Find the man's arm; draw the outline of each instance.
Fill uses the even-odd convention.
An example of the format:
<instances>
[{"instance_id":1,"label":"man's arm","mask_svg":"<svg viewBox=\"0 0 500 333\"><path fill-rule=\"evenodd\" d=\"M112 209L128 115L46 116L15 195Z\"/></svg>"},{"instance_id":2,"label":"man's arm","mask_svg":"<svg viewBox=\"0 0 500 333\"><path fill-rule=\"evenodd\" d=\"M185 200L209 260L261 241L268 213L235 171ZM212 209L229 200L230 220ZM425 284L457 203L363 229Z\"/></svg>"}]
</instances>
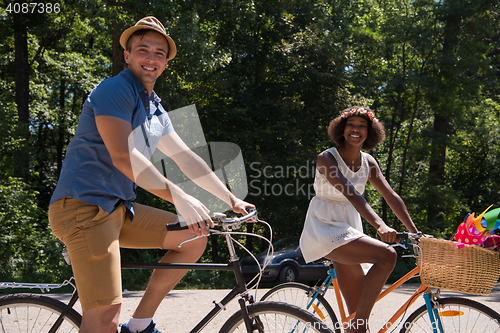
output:
<instances>
[{"instance_id":1,"label":"man's arm","mask_svg":"<svg viewBox=\"0 0 500 333\"><path fill-rule=\"evenodd\" d=\"M210 168L203 159L193 152L175 132L163 136L158 143L158 149L168 156L178 165L182 172L198 185L216 196L225 202L235 211L239 213L245 214L247 208L255 208L254 206L239 199L231 193Z\"/></svg>"},{"instance_id":2,"label":"man's arm","mask_svg":"<svg viewBox=\"0 0 500 333\"><path fill-rule=\"evenodd\" d=\"M109 116L96 116L96 125L100 135L111 157L114 166L125 175L139 186L159 197L175 204L179 212L189 225L191 231L195 232L200 235L199 229L192 225L205 220L210 226L214 226L209 214L209 210L198 200L187 194L174 184L164 177L144 155L134 148L133 142L132 127L130 123L117 117ZM203 233L208 234L205 223L200 223Z\"/></svg>"}]
</instances>

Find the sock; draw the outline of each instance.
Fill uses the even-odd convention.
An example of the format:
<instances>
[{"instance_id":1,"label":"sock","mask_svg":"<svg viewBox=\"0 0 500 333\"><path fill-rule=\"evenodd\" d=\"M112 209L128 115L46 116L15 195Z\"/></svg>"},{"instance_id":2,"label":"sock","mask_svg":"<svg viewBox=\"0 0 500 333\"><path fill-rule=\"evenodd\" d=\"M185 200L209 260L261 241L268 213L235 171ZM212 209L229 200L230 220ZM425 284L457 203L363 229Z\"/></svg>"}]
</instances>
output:
<instances>
[{"instance_id":1,"label":"sock","mask_svg":"<svg viewBox=\"0 0 500 333\"><path fill-rule=\"evenodd\" d=\"M133 333L137 332L141 332L145 330L150 324L152 322L152 318L134 318L132 317L127 324L127 329L128 327L129 331Z\"/></svg>"}]
</instances>

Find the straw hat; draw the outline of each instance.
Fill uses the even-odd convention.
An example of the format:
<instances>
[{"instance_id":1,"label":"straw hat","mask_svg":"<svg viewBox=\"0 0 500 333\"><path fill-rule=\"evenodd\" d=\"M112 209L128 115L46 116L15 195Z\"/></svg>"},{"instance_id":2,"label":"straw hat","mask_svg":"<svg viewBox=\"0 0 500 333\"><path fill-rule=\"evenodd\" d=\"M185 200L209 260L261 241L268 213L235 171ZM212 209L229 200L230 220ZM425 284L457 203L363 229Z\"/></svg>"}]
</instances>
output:
<instances>
[{"instance_id":1,"label":"straw hat","mask_svg":"<svg viewBox=\"0 0 500 333\"><path fill-rule=\"evenodd\" d=\"M132 34L137 31L142 29L146 29L153 30L163 35L166 39L168 43L169 47L169 51L167 57L168 60L172 60L176 54L176 47L174 42L172 38L168 36L164 27L159 20L152 16L148 16L138 21L134 26L129 28L123 32L120 38L120 44L125 50L127 42Z\"/></svg>"}]
</instances>

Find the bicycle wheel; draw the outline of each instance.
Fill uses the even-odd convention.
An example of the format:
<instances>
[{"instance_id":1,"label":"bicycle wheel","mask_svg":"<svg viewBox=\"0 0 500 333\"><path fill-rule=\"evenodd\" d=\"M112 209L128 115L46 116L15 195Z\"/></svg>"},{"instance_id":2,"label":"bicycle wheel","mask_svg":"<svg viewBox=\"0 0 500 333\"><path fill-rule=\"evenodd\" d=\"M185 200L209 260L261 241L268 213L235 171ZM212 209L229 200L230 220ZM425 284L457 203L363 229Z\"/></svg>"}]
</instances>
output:
<instances>
[{"instance_id":1,"label":"bicycle wheel","mask_svg":"<svg viewBox=\"0 0 500 333\"><path fill-rule=\"evenodd\" d=\"M438 311L442 324L445 333L477 333L481 332L496 333L500 332L500 314L485 305L469 299L451 297L449 298L442 298L436 301L434 308ZM401 329L400 333L433 333L432 327L425 304L411 314Z\"/></svg>"},{"instance_id":2,"label":"bicycle wheel","mask_svg":"<svg viewBox=\"0 0 500 333\"><path fill-rule=\"evenodd\" d=\"M296 306L280 302L258 302L251 305L247 306L248 313L252 324L252 332L265 333L305 332L312 333L332 333L333 331L328 328L326 324L322 322L309 312ZM220 333L247 332L245 324L241 310L231 316L221 329Z\"/></svg>"},{"instance_id":3,"label":"bicycle wheel","mask_svg":"<svg viewBox=\"0 0 500 333\"><path fill-rule=\"evenodd\" d=\"M59 301L49 297L33 294L14 294L0 297L0 333L24 333L28 332L37 333L45 333L52 329L56 321L67 306L63 303ZM64 318L59 328L53 332L67 333L78 332L81 322L81 315L73 309L70 309Z\"/></svg>"},{"instance_id":4,"label":"bicycle wheel","mask_svg":"<svg viewBox=\"0 0 500 333\"><path fill-rule=\"evenodd\" d=\"M293 282L288 283L284 283L276 286L267 292L259 301L274 301L283 302L295 305L301 308L306 309L307 306L311 301L315 293L315 289L306 285ZM316 299L313 303L316 306L310 306L308 311L314 314L324 322L337 333L341 332L339 323L334 311L326 299L322 295L318 295Z\"/></svg>"}]
</instances>

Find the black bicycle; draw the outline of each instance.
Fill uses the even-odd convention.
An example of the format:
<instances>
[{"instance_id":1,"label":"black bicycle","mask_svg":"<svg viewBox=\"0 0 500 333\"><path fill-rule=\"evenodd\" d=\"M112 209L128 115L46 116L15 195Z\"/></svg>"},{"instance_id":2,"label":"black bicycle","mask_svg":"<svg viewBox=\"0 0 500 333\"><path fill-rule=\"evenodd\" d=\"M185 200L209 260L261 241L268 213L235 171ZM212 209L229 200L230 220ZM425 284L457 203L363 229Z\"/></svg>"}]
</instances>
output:
<instances>
[{"instance_id":1,"label":"black bicycle","mask_svg":"<svg viewBox=\"0 0 500 333\"><path fill-rule=\"evenodd\" d=\"M214 264L196 263L192 264L168 263L122 263L122 269L182 269L205 270L219 270L232 271L236 279L236 286L218 303L214 302L214 307L190 332L201 332L204 327L223 310L231 300L238 298L240 309L229 318L222 327L220 332L301 332L319 332L323 333L332 332L322 321L309 312L296 306L281 302L268 301L264 302L256 302L247 288L241 269L239 259L236 254L233 242L237 242L231 235L240 233L235 231L241 228L242 222L266 222L258 220L256 211L252 211L248 215L241 217L229 217L225 214L216 213L213 218L214 222L221 230L210 229L210 235L221 235L225 236L230 257L228 264ZM49 290L72 284L74 291L68 305L53 298L37 294L11 294L0 297L0 333L53 333L57 332L64 333L78 332L81 322L81 316L73 307L79 297L72 279L59 284L13 283L0 283L0 288L38 288L44 290ZM178 223L167 225L167 230L179 230L188 228ZM179 246L186 242L198 238L194 237L183 242Z\"/></svg>"}]
</instances>

